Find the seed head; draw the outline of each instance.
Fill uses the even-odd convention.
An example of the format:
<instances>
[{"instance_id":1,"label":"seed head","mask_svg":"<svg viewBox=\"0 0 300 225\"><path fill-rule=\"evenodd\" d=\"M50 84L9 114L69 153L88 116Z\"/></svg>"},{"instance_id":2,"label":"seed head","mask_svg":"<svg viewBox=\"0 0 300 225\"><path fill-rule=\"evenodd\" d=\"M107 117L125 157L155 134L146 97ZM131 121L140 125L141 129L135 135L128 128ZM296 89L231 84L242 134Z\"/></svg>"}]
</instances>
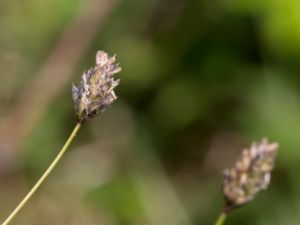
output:
<instances>
[{"instance_id":1,"label":"seed head","mask_svg":"<svg viewBox=\"0 0 300 225\"><path fill-rule=\"evenodd\" d=\"M271 172L274 167L276 154L277 153L278 145L277 143L268 143L267 139L263 139L259 144L253 143L250 149L243 150L241 155L233 167L224 171L223 186L223 194L225 198L226 202L226 209L231 209L245 204L252 200L259 191L267 189L270 182Z\"/></svg>"},{"instance_id":2,"label":"seed head","mask_svg":"<svg viewBox=\"0 0 300 225\"><path fill-rule=\"evenodd\" d=\"M72 95L74 103L74 107L78 118L78 121L82 123L91 118L105 111L117 98L113 89L119 84L120 80L119 79L115 80L114 75L121 71L121 67L116 62L116 56L110 57L106 52L102 51L98 51L96 55L96 66L83 73L81 83L76 87L73 83L72 91Z\"/></svg>"}]
</instances>

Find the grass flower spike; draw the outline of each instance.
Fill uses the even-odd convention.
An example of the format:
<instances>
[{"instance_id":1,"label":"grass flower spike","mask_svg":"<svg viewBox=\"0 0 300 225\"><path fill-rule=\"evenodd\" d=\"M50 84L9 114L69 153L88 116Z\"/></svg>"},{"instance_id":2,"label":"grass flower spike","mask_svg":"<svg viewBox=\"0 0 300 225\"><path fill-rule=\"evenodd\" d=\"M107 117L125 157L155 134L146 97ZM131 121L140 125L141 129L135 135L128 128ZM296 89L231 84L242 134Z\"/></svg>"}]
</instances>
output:
<instances>
[{"instance_id":1,"label":"grass flower spike","mask_svg":"<svg viewBox=\"0 0 300 225\"><path fill-rule=\"evenodd\" d=\"M227 207L231 208L243 205L247 203L253 199L259 191L267 189L270 182L271 174L273 168L278 146L277 142L269 144L267 140L263 139L259 144L254 143L249 149L245 149L236 163L233 167L224 171L223 188L223 193L226 200Z\"/></svg>"},{"instance_id":2,"label":"grass flower spike","mask_svg":"<svg viewBox=\"0 0 300 225\"><path fill-rule=\"evenodd\" d=\"M121 71L119 65L115 63L116 57L109 57L107 53L103 51L98 51L96 55L96 65L87 72L82 74L82 80L77 88L74 84L72 90L72 95L77 116L78 122L68 139L58 154L40 178L28 193L1 225L6 225L10 223L24 206L27 203L53 170L60 160L74 139L83 123L89 119L105 111L117 98L114 92L114 88L119 84L119 80L114 79L115 74Z\"/></svg>"},{"instance_id":3,"label":"grass flower spike","mask_svg":"<svg viewBox=\"0 0 300 225\"><path fill-rule=\"evenodd\" d=\"M77 88L74 84L72 90L72 95L77 116L80 123L83 123L87 120L97 115L102 112L114 102L117 98L114 92L114 88L118 85L120 80L115 80L114 77L115 74L121 71L121 69L118 64L115 63L117 57L109 57L107 53L103 51L98 51L96 57L96 66L92 68L86 72L82 74L82 80Z\"/></svg>"},{"instance_id":4,"label":"grass flower spike","mask_svg":"<svg viewBox=\"0 0 300 225\"><path fill-rule=\"evenodd\" d=\"M222 191L225 199L225 205L223 214L220 217L220 221L225 220L226 216L231 210L235 208L243 205L253 200L256 195L259 191L267 189L270 182L271 177L271 173L274 167L278 147L278 143L269 143L267 139L263 139L259 144L253 143L251 147L242 151L240 158L238 159L233 167L225 170L224 174ZM222 224L221 222L215 224Z\"/></svg>"}]
</instances>

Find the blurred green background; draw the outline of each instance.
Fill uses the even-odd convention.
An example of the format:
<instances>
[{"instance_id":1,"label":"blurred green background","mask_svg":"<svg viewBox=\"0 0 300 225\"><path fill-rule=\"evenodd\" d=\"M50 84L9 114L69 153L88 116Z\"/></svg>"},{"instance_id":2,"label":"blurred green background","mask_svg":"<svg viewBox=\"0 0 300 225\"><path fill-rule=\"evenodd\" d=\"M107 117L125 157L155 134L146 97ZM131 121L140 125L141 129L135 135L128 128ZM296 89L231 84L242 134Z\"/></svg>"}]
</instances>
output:
<instances>
[{"instance_id":1,"label":"blurred green background","mask_svg":"<svg viewBox=\"0 0 300 225\"><path fill-rule=\"evenodd\" d=\"M213 224L223 205L221 190L222 170L233 163L241 150L253 141L266 137L280 143L280 150L269 190L262 193L250 204L235 211L230 215L226 224L285 225L298 225L300 220L300 182L298 172L300 168L300 0L200 0L67 0L0 1L0 219L4 219L39 177L55 156L76 123L71 96L71 84L79 82L82 72L93 66L96 52L99 48L116 55L123 69L120 75L121 83L116 92L119 98L107 112L87 123L80 132L59 166L31 201L17 217L13 224L90 225L206 225Z\"/></svg>"}]
</instances>

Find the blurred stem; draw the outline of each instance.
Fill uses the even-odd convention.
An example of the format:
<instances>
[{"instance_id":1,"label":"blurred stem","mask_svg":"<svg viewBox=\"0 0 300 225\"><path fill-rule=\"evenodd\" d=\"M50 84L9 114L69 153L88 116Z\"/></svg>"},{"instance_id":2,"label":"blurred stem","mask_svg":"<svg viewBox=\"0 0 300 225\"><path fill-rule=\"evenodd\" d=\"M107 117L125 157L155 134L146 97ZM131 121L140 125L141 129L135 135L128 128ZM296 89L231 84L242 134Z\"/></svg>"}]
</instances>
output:
<instances>
[{"instance_id":1,"label":"blurred stem","mask_svg":"<svg viewBox=\"0 0 300 225\"><path fill-rule=\"evenodd\" d=\"M216 225L223 225L227 217L227 214L224 212L222 212L219 216L215 224Z\"/></svg>"},{"instance_id":2,"label":"blurred stem","mask_svg":"<svg viewBox=\"0 0 300 225\"><path fill-rule=\"evenodd\" d=\"M44 173L32 188L28 193L18 205L7 218L2 224L2 225L6 225L10 223L23 207L31 198L33 195L41 185L46 179L48 176L53 170L64 154L74 139L80 128L82 124L81 123L77 123L77 124L66 142L58 154Z\"/></svg>"}]
</instances>

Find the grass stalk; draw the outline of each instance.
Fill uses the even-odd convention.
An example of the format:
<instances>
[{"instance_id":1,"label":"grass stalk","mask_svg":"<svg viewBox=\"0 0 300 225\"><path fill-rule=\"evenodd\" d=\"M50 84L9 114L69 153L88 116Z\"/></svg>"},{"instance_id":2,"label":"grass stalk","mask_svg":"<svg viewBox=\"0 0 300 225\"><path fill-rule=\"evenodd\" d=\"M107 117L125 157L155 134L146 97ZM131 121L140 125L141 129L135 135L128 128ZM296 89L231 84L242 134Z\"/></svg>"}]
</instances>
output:
<instances>
[{"instance_id":1,"label":"grass stalk","mask_svg":"<svg viewBox=\"0 0 300 225\"><path fill-rule=\"evenodd\" d=\"M223 225L227 217L227 214L224 212L222 212L219 216L216 222L215 221L215 225Z\"/></svg>"},{"instance_id":2,"label":"grass stalk","mask_svg":"<svg viewBox=\"0 0 300 225\"><path fill-rule=\"evenodd\" d=\"M39 179L29 192L27 194L17 206L6 219L2 224L2 225L6 225L10 224L15 217L30 199L39 188L53 170L60 160L74 139L80 128L82 124L78 122L71 134L58 154L52 162L44 173Z\"/></svg>"}]
</instances>

